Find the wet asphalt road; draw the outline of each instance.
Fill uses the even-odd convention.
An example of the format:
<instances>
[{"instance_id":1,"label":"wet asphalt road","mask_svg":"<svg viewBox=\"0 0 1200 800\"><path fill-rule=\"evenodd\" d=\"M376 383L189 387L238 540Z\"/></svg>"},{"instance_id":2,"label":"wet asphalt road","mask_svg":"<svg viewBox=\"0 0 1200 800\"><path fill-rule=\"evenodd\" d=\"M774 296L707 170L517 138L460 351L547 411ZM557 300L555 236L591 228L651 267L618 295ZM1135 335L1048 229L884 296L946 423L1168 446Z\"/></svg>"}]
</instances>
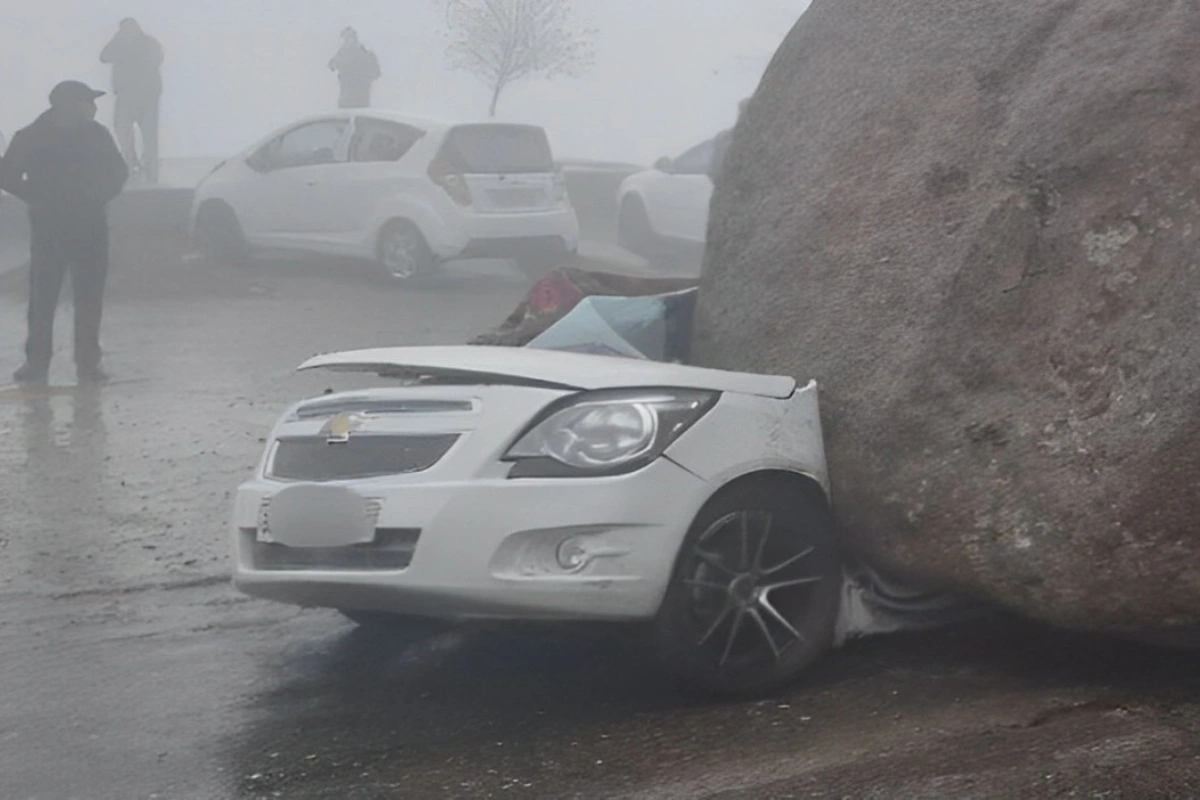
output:
<instances>
[{"instance_id":1,"label":"wet asphalt road","mask_svg":"<svg viewBox=\"0 0 1200 800\"><path fill-rule=\"evenodd\" d=\"M1200 657L1066 635L1007 620L856 644L824 661L801 685L768 702L714 704L693 696L649 666L633 632L621 630L463 630L416 645L359 631L332 612L293 609L241 598L226 584L225 525L232 490L256 461L266 428L286 402L327 388L328 377L291 375L293 366L316 351L400 343L457 343L500 322L524 294L524 282L501 267L470 269L430 289L404 291L356 265L284 262L234 269L181 260L170 246L143 242L136 253L118 252L104 336L115 383L98 390L0 391L0 798L576 798L1200 797ZM9 288L0 301L0 369L15 369L21 328L20 296ZM59 351L58 384L70 384L69 351ZM65 317L59 341L70 341Z\"/></svg>"}]
</instances>

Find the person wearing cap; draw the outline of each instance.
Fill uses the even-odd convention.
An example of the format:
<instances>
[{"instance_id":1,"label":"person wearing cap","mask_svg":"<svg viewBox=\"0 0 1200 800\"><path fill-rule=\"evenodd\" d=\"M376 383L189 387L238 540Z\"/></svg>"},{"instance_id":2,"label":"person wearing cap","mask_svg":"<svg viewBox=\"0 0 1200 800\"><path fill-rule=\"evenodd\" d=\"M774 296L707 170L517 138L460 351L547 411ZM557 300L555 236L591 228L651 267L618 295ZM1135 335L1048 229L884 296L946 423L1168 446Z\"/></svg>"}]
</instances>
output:
<instances>
[{"instance_id":1,"label":"person wearing cap","mask_svg":"<svg viewBox=\"0 0 1200 800\"><path fill-rule=\"evenodd\" d=\"M348 27L342 31L342 45L329 63L329 69L337 73L340 85L339 108L346 109L365 108L370 106L372 85L381 75L379 63L375 54L362 45L355 29Z\"/></svg>"},{"instance_id":2,"label":"person wearing cap","mask_svg":"<svg viewBox=\"0 0 1200 800\"><path fill-rule=\"evenodd\" d=\"M53 348L53 324L61 286L68 269L71 273L75 314L75 363L80 382L103 382L99 335L109 255L107 205L122 189L130 174L110 132L96 121L96 99L105 94L77 81L66 81L56 85L50 95L51 108L30 125L16 133L0 163L0 188L27 203L32 236L26 362L13 376L17 383L43 383L47 381Z\"/></svg>"},{"instance_id":3,"label":"person wearing cap","mask_svg":"<svg viewBox=\"0 0 1200 800\"><path fill-rule=\"evenodd\" d=\"M118 31L101 52L100 59L103 64L112 64L112 86L115 97L114 129L120 149L130 167L147 183L154 184L158 181L159 112L162 89L161 67L164 60L163 48L155 38L145 33L138 22L130 17L121 21ZM135 127L141 134L143 148L140 159L136 144Z\"/></svg>"}]
</instances>

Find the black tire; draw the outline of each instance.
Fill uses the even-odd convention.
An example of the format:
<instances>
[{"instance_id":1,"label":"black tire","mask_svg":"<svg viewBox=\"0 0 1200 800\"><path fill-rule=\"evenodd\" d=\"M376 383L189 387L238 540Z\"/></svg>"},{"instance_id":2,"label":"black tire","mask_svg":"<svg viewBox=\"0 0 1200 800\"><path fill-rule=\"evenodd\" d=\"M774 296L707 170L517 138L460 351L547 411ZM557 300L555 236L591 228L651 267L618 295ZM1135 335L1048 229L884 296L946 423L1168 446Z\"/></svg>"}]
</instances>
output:
<instances>
[{"instance_id":1,"label":"black tire","mask_svg":"<svg viewBox=\"0 0 1200 800\"><path fill-rule=\"evenodd\" d=\"M249 250L242 228L234 210L224 202L216 201L208 201L197 211L194 234L196 245L205 256L220 262L234 264L246 260L249 256Z\"/></svg>"},{"instance_id":2,"label":"black tire","mask_svg":"<svg viewBox=\"0 0 1200 800\"><path fill-rule=\"evenodd\" d=\"M405 283L418 283L432 275L436 267L436 259L424 236L416 225L407 220L394 220L385 225L380 233L377 245L377 259L387 277L394 281Z\"/></svg>"},{"instance_id":3,"label":"black tire","mask_svg":"<svg viewBox=\"0 0 1200 800\"><path fill-rule=\"evenodd\" d=\"M653 261L661 255L659 246L645 204L639 197L631 196L623 200L618 216L618 245L630 253Z\"/></svg>"},{"instance_id":4,"label":"black tire","mask_svg":"<svg viewBox=\"0 0 1200 800\"><path fill-rule=\"evenodd\" d=\"M682 545L663 605L653 627L656 646L665 667L707 692L730 696L761 696L783 688L832 648L844 581L832 517L825 502L796 481L771 478L736 483L716 496L698 515ZM749 525L743 546L742 523Z\"/></svg>"}]
</instances>

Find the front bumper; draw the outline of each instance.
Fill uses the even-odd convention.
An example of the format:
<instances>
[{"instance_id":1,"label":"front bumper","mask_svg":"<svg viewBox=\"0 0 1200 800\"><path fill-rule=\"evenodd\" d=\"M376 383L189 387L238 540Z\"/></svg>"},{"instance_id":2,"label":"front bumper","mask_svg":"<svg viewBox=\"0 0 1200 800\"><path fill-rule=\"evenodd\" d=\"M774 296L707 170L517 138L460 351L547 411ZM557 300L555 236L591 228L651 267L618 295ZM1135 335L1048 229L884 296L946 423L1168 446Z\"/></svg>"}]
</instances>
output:
<instances>
[{"instance_id":1,"label":"front bumper","mask_svg":"<svg viewBox=\"0 0 1200 800\"><path fill-rule=\"evenodd\" d=\"M259 479L243 485L238 492L234 517L235 585L246 594L296 605L380 611L455 619L605 620L622 621L652 619L661 604L683 537L711 491L707 483L665 458L632 475L596 479L510 480L499 478L453 483L374 480L348 485L372 502L376 535L399 536L415 544L406 567L375 569L370 558L338 569L307 563L299 569L266 568L254 558L264 502L289 485ZM568 539L595 556L576 572L561 566L558 548Z\"/></svg>"}]
</instances>

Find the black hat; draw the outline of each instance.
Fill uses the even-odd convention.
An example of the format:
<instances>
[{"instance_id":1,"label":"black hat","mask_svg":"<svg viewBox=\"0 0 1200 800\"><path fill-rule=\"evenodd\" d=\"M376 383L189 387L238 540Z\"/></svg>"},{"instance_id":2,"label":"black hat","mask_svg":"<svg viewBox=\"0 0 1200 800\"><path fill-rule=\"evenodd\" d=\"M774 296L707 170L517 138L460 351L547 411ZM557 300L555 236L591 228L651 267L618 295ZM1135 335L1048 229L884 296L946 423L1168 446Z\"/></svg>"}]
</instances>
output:
<instances>
[{"instance_id":1,"label":"black hat","mask_svg":"<svg viewBox=\"0 0 1200 800\"><path fill-rule=\"evenodd\" d=\"M93 89L80 81L68 80L60 83L54 87L49 96L49 100L52 107L57 107L73 103L93 101L98 98L105 95L105 92Z\"/></svg>"}]
</instances>

